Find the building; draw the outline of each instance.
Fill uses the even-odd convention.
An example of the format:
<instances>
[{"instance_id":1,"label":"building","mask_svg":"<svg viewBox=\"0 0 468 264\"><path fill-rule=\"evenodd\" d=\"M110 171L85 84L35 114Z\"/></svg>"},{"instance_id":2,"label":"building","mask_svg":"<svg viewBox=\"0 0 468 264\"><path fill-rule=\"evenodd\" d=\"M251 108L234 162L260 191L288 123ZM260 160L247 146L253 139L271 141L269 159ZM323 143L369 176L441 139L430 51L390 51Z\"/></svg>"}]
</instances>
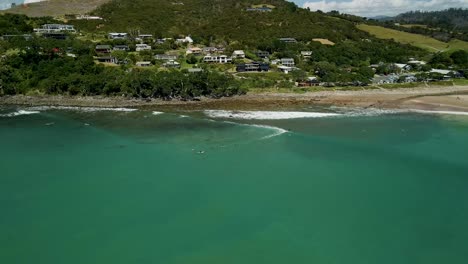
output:
<instances>
[{"instance_id":1,"label":"building","mask_svg":"<svg viewBox=\"0 0 468 264\"><path fill-rule=\"evenodd\" d=\"M232 55L232 58L238 59L242 59L245 58L245 54L243 50L235 50Z\"/></svg>"},{"instance_id":2,"label":"building","mask_svg":"<svg viewBox=\"0 0 468 264\"><path fill-rule=\"evenodd\" d=\"M393 65L397 67L398 68L403 71L407 71L411 70L412 67L409 65L408 64L394 63Z\"/></svg>"},{"instance_id":3,"label":"building","mask_svg":"<svg viewBox=\"0 0 468 264\"><path fill-rule=\"evenodd\" d=\"M258 57L264 59L269 57L270 55L271 54L267 51L257 51L256 54Z\"/></svg>"},{"instance_id":4,"label":"building","mask_svg":"<svg viewBox=\"0 0 468 264\"><path fill-rule=\"evenodd\" d=\"M312 55L312 51L301 51L301 56L305 59L303 60L308 60L310 59Z\"/></svg>"},{"instance_id":5,"label":"building","mask_svg":"<svg viewBox=\"0 0 468 264\"><path fill-rule=\"evenodd\" d=\"M108 38L113 40L118 39L127 39L128 33L108 33Z\"/></svg>"},{"instance_id":6,"label":"building","mask_svg":"<svg viewBox=\"0 0 468 264\"><path fill-rule=\"evenodd\" d=\"M166 62L163 65L164 67L169 68L179 68L181 67L180 63L177 63L179 62L172 60L170 60Z\"/></svg>"},{"instance_id":7,"label":"building","mask_svg":"<svg viewBox=\"0 0 468 264\"><path fill-rule=\"evenodd\" d=\"M208 54L216 53L218 52L218 48L214 47L204 47L203 49L203 53Z\"/></svg>"},{"instance_id":8,"label":"building","mask_svg":"<svg viewBox=\"0 0 468 264\"><path fill-rule=\"evenodd\" d=\"M281 65L284 66L289 67L293 67L295 66L295 62L293 58L281 58Z\"/></svg>"},{"instance_id":9,"label":"building","mask_svg":"<svg viewBox=\"0 0 468 264\"><path fill-rule=\"evenodd\" d=\"M265 72L269 71L270 68L268 64L267 63L259 62L251 62L253 63L248 63L238 64L236 67L236 71L239 72Z\"/></svg>"},{"instance_id":10,"label":"building","mask_svg":"<svg viewBox=\"0 0 468 264\"><path fill-rule=\"evenodd\" d=\"M294 38L279 38L279 40L285 43L297 43L297 40Z\"/></svg>"},{"instance_id":11,"label":"building","mask_svg":"<svg viewBox=\"0 0 468 264\"><path fill-rule=\"evenodd\" d=\"M127 45L115 45L113 48L114 51L129 51L129 46Z\"/></svg>"},{"instance_id":12,"label":"building","mask_svg":"<svg viewBox=\"0 0 468 264\"><path fill-rule=\"evenodd\" d=\"M97 60L102 63L112 63L116 64L118 62L116 58L111 56L104 56L102 57L98 57Z\"/></svg>"},{"instance_id":13,"label":"building","mask_svg":"<svg viewBox=\"0 0 468 264\"><path fill-rule=\"evenodd\" d=\"M97 45L95 49L95 52L98 53L103 54L107 54L111 52L111 46L109 45Z\"/></svg>"},{"instance_id":14,"label":"building","mask_svg":"<svg viewBox=\"0 0 468 264\"><path fill-rule=\"evenodd\" d=\"M202 53L202 49L197 47L191 47L193 48L188 48L186 52L187 56L189 54L197 55L201 55Z\"/></svg>"},{"instance_id":15,"label":"building","mask_svg":"<svg viewBox=\"0 0 468 264\"><path fill-rule=\"evenodd\" d=\"M408 63L408 64L417 65L424 65L428 64L424 61L422 61L411 59L413 60L409 60Z\"/></svg>"},{"instance_id":16,"label":"building","mask_svg":"<svg viewBox=\"0 0 468 264\"><path fill-rule=\"evenodd\" d=\"M185 43L192 44L194 43L193 39L189 36L187 36L187 37L179 39L175 39L177 40L174 42L179 43Z\"/></svg>"},{"instance_id":17,"label":"building","mask_svg":"<svg viewBox=\"0 0 468 264\"><path fill-rule=\"evenodd\" d=\"M320 84L320 83L317 78L318 77L308 77L307 79L303 81L299 81L294 84L298 87L306 87L319 86Z\"/></svg>"},{"instance_id":18,"label":"building","mask_svg":"<svg viewBox=\"0 0 468 264\"><path fill-rule=\"evenodd\" d=\"M139 38L143 40L148 39L152 39L153 37L153 35L151 34L139 34L138 37Z\"/></svg>"},{"instance_id":19,"label":"building","mask_svg":"<svg viewBox=\"0 0 468 264\"><path fill-rule=\"evenodd\" d=\"M280 66L277 67L279 71L284 72L282 73L288 74L288 73L293 71L297 69L296 67L292 67L280 65Z\"/></svg>"},{"instance_id":20,"label":"building","mask_svg":"<svg viewBox=\"0 0 468 264\"><path fill-rule=\"evenodd\" d=\"M46 33L65 33L63 32L71 33L75 33L76 31L73 25L61 24L45 24L41 26L41 28L34 29L34 32L37 33L41 34Z\"/></svg>"},{"instance_id":21,"label":"building","mask_svg":"<svg viewBox=\"0 0 468 264\"><path fill-rule=\"evenodd\" d=\"M150 50L153 48L149 45L145 44L136 44L136 51L141 51Z\"/></svg>"},{"instance_id":22,"label":"building","mask_svg":"<svg viewBox=\"0 0 468 264\"><path fill-rule=\"evenodd\" d=\"M177 56L175 55L161 54L157 54L153 57L157 60L176 60L177 58Z\"/></svg>"},{"instance_id":23,"label":"building","mask_svg":"<svg viewBox=\"0 0 468 264\"><path fill-rule=\"evenodd\" d=\"M151 66L151 62L147 61L139 61L141 62L137 62L136 65L136 66L141 67L149 67Z\"/></svg>"},{"instance_id":24,"label":"building","mask_svg":"<svg viewBox=\"0 0 468 264\"><path fill-rule=\"evenodd\" d=\"M399 78L399 76L395 74L389 74L391 75L387 75L377 76L372 79L372 83L377 84L392 84L397 82Z\"/></svg>"},{"instance_id":25,"label":"building","mask_svg":"<svg viewBox=\"0 0 468 264\"><path fill-rule=\"evenodd\" d=\"M225 55L221 55L217 56L208 55L203 58L204 63L205 62L210 63L230 63L232 62L232 58Z\"/></svg>"}]
</instances>

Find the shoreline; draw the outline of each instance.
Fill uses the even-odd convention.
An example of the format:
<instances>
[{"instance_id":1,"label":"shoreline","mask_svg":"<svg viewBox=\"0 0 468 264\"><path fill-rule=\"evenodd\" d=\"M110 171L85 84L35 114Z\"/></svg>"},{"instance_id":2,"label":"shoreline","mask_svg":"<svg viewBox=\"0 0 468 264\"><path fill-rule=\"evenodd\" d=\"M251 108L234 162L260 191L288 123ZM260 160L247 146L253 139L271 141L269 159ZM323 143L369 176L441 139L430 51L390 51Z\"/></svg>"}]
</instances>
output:
<instances>
[{"instance_id":1,"label":"shoreline","mask_svg":"<svg viewBox=\"0 0 468 264\"><path fill-rule=\"evenodd\" d=\"M468 85L446 87L448 86L426 87L393 89L393 90L380 89L349 91L323 91L300 93L281 93L277 92L257 93L250 92L244 95L216 99L208 98L200 98L200 101L182 101L178 100L166 101L159 99L145 100L132 98L118 97L94 96L87 97L75 96L51 95L32 96L18 95L0 97L0 106L14 105L19 106L57 106L80 107L122 107L153 110L203 110L212 109L235 110L288 110L311 106L328 106L351 107L386 109L410 109L434 111L451 111L468 112Z\"/></svg>"}]
</instances>

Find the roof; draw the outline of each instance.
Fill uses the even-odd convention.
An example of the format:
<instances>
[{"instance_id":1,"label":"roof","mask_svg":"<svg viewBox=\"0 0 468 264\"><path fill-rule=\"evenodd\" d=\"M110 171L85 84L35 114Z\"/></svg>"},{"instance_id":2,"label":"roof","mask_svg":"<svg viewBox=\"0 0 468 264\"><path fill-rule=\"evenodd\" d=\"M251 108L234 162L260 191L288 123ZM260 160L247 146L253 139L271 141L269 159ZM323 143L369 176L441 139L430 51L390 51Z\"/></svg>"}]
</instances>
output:
<instances>
[{"instance_id":1,"label":"roof","mask_svg":"<svg viewBox=\"0 0 468 264\"><path fill-rule=\"evenodd\" d=\"M315 38L311 40L317 42L318 42L324 45L335 45L335 43L327 39L319 38Z\"/></svg>"},{"instance_id":2,"label":"roof","mask_svg":"<svg viewBox=\"0 0 468 264\"><path fill-rule=\"evenodd\" d=\"M245 54L243 50L236 50L232 53L234 54L239 55L244 55Z\"/></svg>"},{"instance_id":3,"label":"roof","mask_svg":"<svg viewBox=\"0 0 468 264\"><path fill-rule=\"evenodd\" d=\"M281 61L294 61L294 59L292 58L281 58Z\"/></svg>"},{"instance_id":4,"label":"roof","mask_svg":"<svg viewBox=\"0 0 468 264\"><path fill-rule=\"evenodd\" d=\"M449 70L437 69L431 69L430 73L437 73L445 75L450 73L454 71Z\"/></svg>"},{"instance_id":5,"label":"roof","mask_svg":"<svg viewBox=\"0 0 468 264\"><path fill-rule=\"evenodd\" d=\"M97 44L96 49L109 49L112 47L109 45L98 45Z\"/></svg>"},{"instance_id":6,"label":"roof","mask_svg":"<svg viewBox=\"0 0 468 264\"><path fill-rule=\"evenodd\" d=\"M395 63L394 65L398 67L399 68L403 68L408 66L410 65L406 64Z\"/></svg>"}]
</instances>

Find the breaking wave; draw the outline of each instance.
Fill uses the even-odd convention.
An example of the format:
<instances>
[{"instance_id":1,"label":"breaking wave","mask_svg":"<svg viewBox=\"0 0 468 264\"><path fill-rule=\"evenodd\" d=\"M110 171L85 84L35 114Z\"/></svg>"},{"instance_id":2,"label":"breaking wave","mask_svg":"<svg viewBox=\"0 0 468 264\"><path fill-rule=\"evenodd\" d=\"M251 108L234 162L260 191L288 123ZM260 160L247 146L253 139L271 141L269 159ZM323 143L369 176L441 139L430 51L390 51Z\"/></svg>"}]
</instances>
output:
<instances>
[{"instance_id":1,"label":"breaking wave","mask_svg":"<svg viewBox=\"0 0 468 264\"><path fill-rule=\"evenodd\" d=\"M440 111L426 110L422 110L412 109L407 111L411 112L425 114L431 114L448 115L459 115L468 116L468 112L450 111Z\"/></svg>"},{"instance_id":2,"label":"breaking wave","mask_svg":"<svg viewBox=\"0 0 468 264\"><path fill-rule=\"evenodd\" d=\"M131 112L136 111L139 109L127 108L122 108L102 107L83 107L63 106L41 106L39 107L32 107L28 109L33 110L45 111L50 110L67 110L85 112L92 112L105 111L126 112Z\"/></svg>"},{"instance_id":3,"label":"breaking wave","mask_svg":"<svg viewBox=\"0 0 468 264\"><path fill-rule=\"evenodd\" d=\"M203 112L208 116L214 118L229 118L234 119L257 120L275 120L288 119L311 118L317 118L326 117L339 116L342 114L332 113L306 112L280 111L237 111L215 110L207 110Z\"/></svg>"},{"instance_id":4,"label":"breaking wave","mask_svg":"<svg viewBox=\"0 0 468 264\"><path fill-rule=\"evenodd\" d=\"M38 111L32 111L22 110L18 110L18 111L10 113L4 114L0 114L0 117L13 117L23 115L28 115L41 113Z\"/></svg>"},{"instance_id":5,"label":"breaking wave","mask_svg":"<svg viewBox=\"0 0 468 264\"><path fill-rule=\"evenodd\" d=\"M153 111L152 114L153 115L160 115L165 113L163 112Z\"/></svg>"},{"instance_id":6,"label":"breaking wave","mask_svg":"<svg viewBox=\"0 0 468 264\"><path fill-rule=\"evenodd\" d=\"M275 137L283 134L288 133L288 131L282 128L273 126L266 125L252 124L245 124L227 121L224 121L224 123L232 124L235 125L253 127L260 128L264 129L273 130L274 133L265 136L260 139L267 139Z\"/></svg>"}]
</instances>

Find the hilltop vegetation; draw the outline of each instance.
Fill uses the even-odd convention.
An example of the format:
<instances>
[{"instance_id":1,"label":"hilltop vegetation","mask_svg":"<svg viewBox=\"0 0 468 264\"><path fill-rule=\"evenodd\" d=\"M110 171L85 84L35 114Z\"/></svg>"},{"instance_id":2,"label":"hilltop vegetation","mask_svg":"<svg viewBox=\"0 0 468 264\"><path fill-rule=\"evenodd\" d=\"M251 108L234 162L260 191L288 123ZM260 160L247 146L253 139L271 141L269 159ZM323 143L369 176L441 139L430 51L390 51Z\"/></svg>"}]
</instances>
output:
<instances>
[{"instance_id":1,"label":"hilltop vegetation","mask_svg":"<svg viewBox=\"0 0 468 264\"><path fill-rule=\"evenodd\" d=\"M466 33L468 33L468 9L457 8L452 8L447 10L437 11L412 11L398 15L393 20L397 22L405 23L410 24L420 24L425 25L432 28L440 28L445 29L449 31L456 31Z\"/></svg>"}]
</instances>

